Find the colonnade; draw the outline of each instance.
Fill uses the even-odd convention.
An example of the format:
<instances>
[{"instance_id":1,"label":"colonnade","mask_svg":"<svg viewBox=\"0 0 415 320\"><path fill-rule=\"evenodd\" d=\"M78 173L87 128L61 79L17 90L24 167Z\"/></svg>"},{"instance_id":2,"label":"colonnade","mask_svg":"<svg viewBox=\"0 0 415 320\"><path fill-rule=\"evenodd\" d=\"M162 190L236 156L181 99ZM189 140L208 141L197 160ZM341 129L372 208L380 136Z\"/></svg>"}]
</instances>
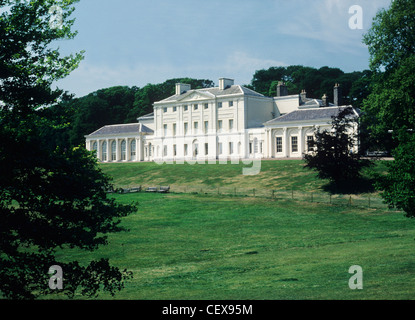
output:
<instances>
[{"instance_id":1,"label":"colonnade","mask_svg":"<svg viewBox=\"0 0 415 320\"><path fill-rule=\"evenodd\" d=\"M116 138L94 139L89 140L87 144L87 149L91 151L95 151L98 159L102 162L125 162L144 161L144 151L142 137L138 137L130 138L126 137L124 138Z\"/></svg>"}]
</instances>

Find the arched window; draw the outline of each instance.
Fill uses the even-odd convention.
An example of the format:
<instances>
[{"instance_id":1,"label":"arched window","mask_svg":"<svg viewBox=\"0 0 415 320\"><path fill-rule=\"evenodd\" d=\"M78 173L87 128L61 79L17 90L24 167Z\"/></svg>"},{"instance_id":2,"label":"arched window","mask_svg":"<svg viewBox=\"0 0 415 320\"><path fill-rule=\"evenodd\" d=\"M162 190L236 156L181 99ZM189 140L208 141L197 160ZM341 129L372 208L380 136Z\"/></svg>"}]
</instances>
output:
<instances>
[{"instance_id":1,"label":"arched window","mask_svg":"<svg viewBox=\"0 0 415 320\"><path fill-rule=\"evenodd\" d=\"M131 141L130 150L131 161L135 161L136 159L136 140L134 139Z\"/></svg>"},{"instance_id":2,"label":"arched window","mask_svg":"<svg viewBox=\"0 0 415 320\"><path fill-rule=\"evenodd\" d=\"M114 141L112 141L111 146L111 159L112 161L116 161L116 142Z\"/></svg>"},{"instance_id":3,"label":"arched window","mask_svg":"<svg viewBox=\"0 0 415 320\"><path fill-rule=\"evenodd\" d=\"M107 161L107 143L105 140L102 145L102 161Z\"/></svg>"},{"instance_id":4,"label":"arched window","mask_svg":"<svg viewBox=\"0 0 415 320\"><path fill-rule=\"evenodd\" d=\"M124 139L121 143L121 158L124 162L126 159L126 142Z\"/></svg>"}]
</instances>

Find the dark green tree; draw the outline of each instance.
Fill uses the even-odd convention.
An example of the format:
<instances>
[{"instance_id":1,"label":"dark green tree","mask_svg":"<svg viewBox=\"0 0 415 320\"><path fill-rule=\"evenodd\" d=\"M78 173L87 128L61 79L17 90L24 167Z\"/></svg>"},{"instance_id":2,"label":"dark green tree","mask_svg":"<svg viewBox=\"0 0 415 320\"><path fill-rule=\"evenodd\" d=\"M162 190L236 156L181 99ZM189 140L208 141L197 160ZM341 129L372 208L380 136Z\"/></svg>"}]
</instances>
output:
<instances>
[{"instance_id":1,"label":"dark green tree","mask_svg":"<svg viewBox=\"0 0 415 320\"><path fill-rule=\"evenodd\" d=\"M133 108L135 94L139 89L136 87L116 86L96 91L80 98L74 99L64 105L69 107L73 106L77 109L73 116L69 132L70 140L71 145L78 145L84 142L84 136L106 125L128 123L129 121L128 115ZM134 118L131 122L136 122L137 116Z\"/></svg>"},{"instance_id":2,"label":"dark green tree","mask_svg":"<svg viewBox=\"0 0 415 320\"><path fill-rule=\"evenodd\" d=\"M63 261L56 258L56 250L61 249L69 250L75 248L92 251L107 243L107 233L122 231L120 220L136 208L132 205L121 205L107 197L105 190L110 187L110 179L99 170L96 159L84 148L66 148L47 141L65 125L61 117L66 112L50 113L44 108L59 103L65 97L61 89L51 89L52 82L64 77L76 68L82 57L81 53L63 57L53 46L55 40L73 38L76 34L70 30L74 22L70 18L76 0L51 1L47 0L0 0L1 13L0 18L0 118L0 290L1 297L17 299L32 299L44 294L52 292L48 285L49 276L48 271L52 265L59 265L63 270L63 293L72 296L77 292L92 297L103 289L112 294L122 289L125 279L131 276L129 272L110 265L106 258L81 262L75 261Z\"/></svg>"},{"instance_id":3,"label":"dark green tree","mask_svg":"<svg viewBox=\"0 0 415 320\"><path fill-rule=\"evenodd\" d=\"M255 72L251 81L251 88L257 92L266 95L275 95L276 87L278 81L287 80L286 78L287 72L285 67L271 67L266 70L264 69L258 70Z\"/></svg>"},{"instance_id":4,"label":"dark green tree","mask_svg":"<svg viewBox=\"0 0 415 320\"><path fill-rule=\"evenodd\" d=\"M357 117L353 108L347 107L338 109L338 114L332 117L331 130L326 130L320 131L317 127L314 132L315 136L314 141L309 144L313 148L313 152L303 155L308 169L316 170L319 178L323 179L327 179L336 186L341 186L341 184L352 182L360 178L362 169L370 165L370 161L361 159L359 152L353 152L357 144Z\"/></svg>"},{"instance_id":5,"label":"dark green tree","mask_svg":"<svg viewBox=\"0 0 415 320\"><path fill-rule=\"evenodd\" d=\"M397 133L399 141L405 141L405 143L401 143L393 150L394 161L393 161L387 163L388 171L387 175L377 177L377 186L382 192L381 194L383 198L389 205L405 212L407 217L415 218L415 136L413 132L407 130L407 128L403 128L397 132Z\"/></svg>"},{"instance_id":6,"label":"dark green tree","mask_svg":"<svg viewBox=\"0 0 415 320\"><path fill-rule=\"evenodd\" d=\"M346 73L338 68L333 68L324 66L319 69L297 65L285 67L272 67L266 70L260 70L256 71L251 82L250 88L258 92L268 96L276 96L276 88L279 81L283 81L287 84L288 94L298 94L303 90L307 91L307 97L320 98L325 94L329 97L329 101L333 101L333 88L336 83L341 83L343 95L342 97L343 105L352 105L360 109L363 100L368 94L368 75L369 70Z\"/></svg>"},{"instance_id":7,"label":"dark green tree","mask_svg":"<svg viewBox=\"0 0 415 320\"><path fill-rule=\"evenodd\" d=\"M364 38L364 43L368 45L370 56L370 66L373 74L370 94L364 103L364 115L363 119L367 126L371 135L373 145L391 150L395 160L388 164L388 172L386 177L379 177L378 187L383 191L383 197L388 204L403 210L411 217L415 217L414 206L415 189L413 184L415 180L414 141L413 133L415 128L415 2L411 0L396 0L390 3L389 8L380 10L374 19L372 26Z\"/></svg>"},{"instance_id":8,"label":"dark green tree","mask_svg":"<svg viewBox=\"0 0 415 320\"><path fill-rule=\"evenodd\" d=\"M363 109L366 115L363 119L368 122L373 136L378 141L383 141L390 130L397 130L404 126L410 128L415 126L414 108L415 99L415 2L408 0L398 0L392 2L389 8L380 10L374 19L371 29L365 34L363 42L368 46L370 57L370 66L373 73L371 91L364 105Z\"/></svg>"}]
</instances>

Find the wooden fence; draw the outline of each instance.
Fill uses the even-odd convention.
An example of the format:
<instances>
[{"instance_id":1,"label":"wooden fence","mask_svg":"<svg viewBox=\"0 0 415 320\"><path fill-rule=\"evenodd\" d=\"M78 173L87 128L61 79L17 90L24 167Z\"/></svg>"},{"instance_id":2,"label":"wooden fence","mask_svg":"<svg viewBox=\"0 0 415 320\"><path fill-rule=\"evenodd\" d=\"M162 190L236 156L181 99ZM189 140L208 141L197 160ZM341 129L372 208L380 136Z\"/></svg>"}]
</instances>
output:
<instances>
[{"instance_id":1,"label":"wooden fence","mask_svg":"<svg viewBox=\"0 0 415 320\"><path fill-rule=\"evenodd\" d=\"M169 186L134 186L136 187L127 186L119 187L111 191L118 193L143 192L168 192L172 193L218 195L238 197L251 197L273 199L277 200L280 199L302 201L312 203L322 203L336 205L340 205L380 209L388 209L388 205L384 203L380 195L370 194L334 194L319 192L267 188L250 188L228 187L216 187L189 185L173 185Z\"/></svg>"}]
</instances>

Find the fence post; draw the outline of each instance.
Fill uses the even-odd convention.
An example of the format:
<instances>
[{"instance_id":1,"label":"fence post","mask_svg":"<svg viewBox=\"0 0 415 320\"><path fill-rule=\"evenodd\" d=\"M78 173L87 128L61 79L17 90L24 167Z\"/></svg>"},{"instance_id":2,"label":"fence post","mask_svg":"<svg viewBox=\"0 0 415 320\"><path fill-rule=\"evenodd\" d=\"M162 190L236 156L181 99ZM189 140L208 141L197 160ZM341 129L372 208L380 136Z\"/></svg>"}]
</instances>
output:
<instances>
[{"instance_id":1,"label":"fence post","mask_svg":"<svg viewBox=\"0 0 415 320\"><path fill-rule=\"evenodd\" d=\"M332 196L330 193L329 198L329 203L332 204Z\"/></svg>"},{"instance_id":2,"label":"fence post","mask_svg":"<svg viewBox=\"0 0 415 320\"><path fill-rule=\"evenodd\" d=\"M274 190L272 190L272 197L274 200Z\"/></svg>"},{"instance_id":3,"label":"fence post","mask_svg":"<svg viewBox=\"0 0 415 320\"><path fill-rule=\"evenodd\" d=\"M294 192L292 188L292 201L294 198Z\"/></svg>"},{"instance_id":4,"label":"fence post","mask_svg":"<svg viewBox=\"0 0 415 320\"><path fill-rule=\"evenodd\" d=\"M313 193L311 193L311 201L313 204Z\"/></svg>"},{"instance_id":5,"label":"fence post","mask_svg":"<svg viewBox=\"0 0 415 320\"><path fill-rule=\"evenodd\" d=\"M371 204L370 203L370 194L368 197L368 206L370 209Z\"/></svg>"},{"instance_id":6,"label":"fence post","mask_svg":"<svg viewBox=\"0 0 415 320\"><path fill-rule=\"evenodd\" d=\"M253 197L255 197L255 187L253 190Z\"/></svg>"},{"instance_id":7,"label":"fence post","mask_svg":"<svg viewBox=\"0 0 415 320\"><path fill-rule=\"evenodd\" d=\"M350 195L349 198L349 206L351 206L352 199Z\"/></svg>"}]
</instances>

